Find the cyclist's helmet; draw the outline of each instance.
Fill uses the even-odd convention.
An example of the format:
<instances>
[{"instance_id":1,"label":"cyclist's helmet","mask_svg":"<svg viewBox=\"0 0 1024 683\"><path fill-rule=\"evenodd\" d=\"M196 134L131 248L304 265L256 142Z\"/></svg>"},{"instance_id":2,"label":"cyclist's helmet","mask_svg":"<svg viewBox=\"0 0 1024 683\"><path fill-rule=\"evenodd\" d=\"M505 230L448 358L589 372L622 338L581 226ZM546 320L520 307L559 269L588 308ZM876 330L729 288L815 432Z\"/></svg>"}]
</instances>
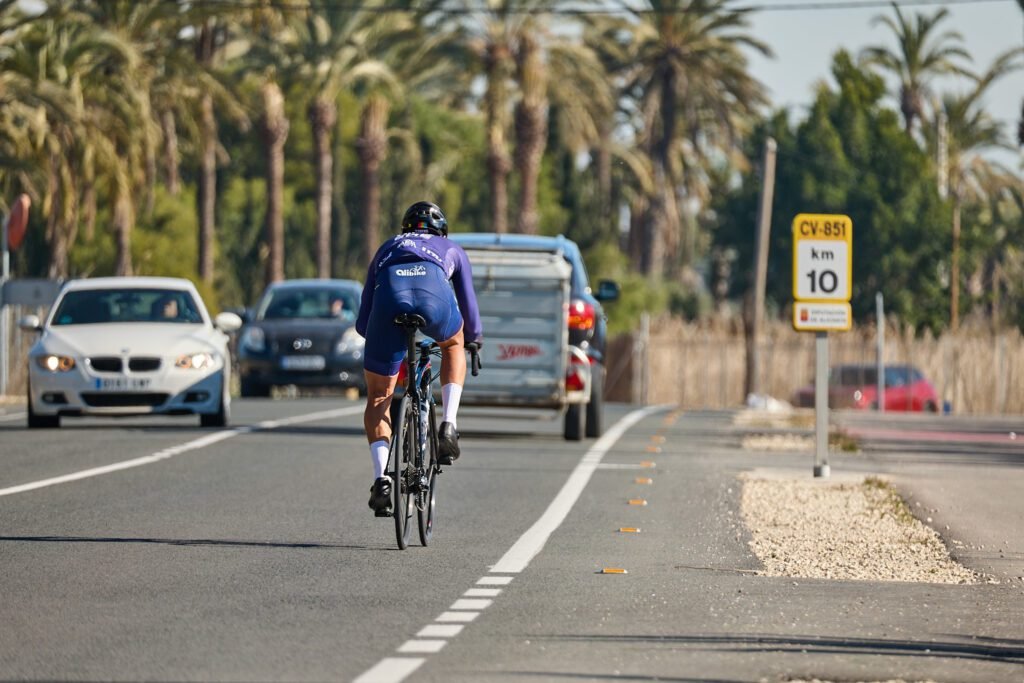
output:
<instances>
[{"instance_id":1,"label":"cyclist's helmet","mask_svg":"<svg viewBox=\"0 0 1024 683\"><path fill-rule=\"evenodd\" d=\"M413 204L406 211L402 220L402 228L407 231L428 231L438 236L447 237L448 233L448 224L444 215L438 206L430 202L422 201Z\"/></svg>"}]
</instances>

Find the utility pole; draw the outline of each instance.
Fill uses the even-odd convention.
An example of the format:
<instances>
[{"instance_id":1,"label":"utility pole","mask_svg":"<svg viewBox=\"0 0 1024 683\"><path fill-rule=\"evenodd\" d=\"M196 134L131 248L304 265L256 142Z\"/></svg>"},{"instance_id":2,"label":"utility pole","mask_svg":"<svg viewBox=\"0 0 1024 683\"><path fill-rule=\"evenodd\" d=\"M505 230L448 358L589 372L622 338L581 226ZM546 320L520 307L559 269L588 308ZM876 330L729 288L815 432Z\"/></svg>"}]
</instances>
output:
<instances>
[{"instance_id":1,"label":"utility pole","mask_svg":"<svg viewBox=\"0 0 1024 683\"><path fill-rule=\"evenodd\" d=\"M758 211L757 238L755 254L753 292L747 337L747 357L745 387L745 395L761 393L760 378L760 329L763 318L768 254L775 175L775 168L777 144L773 138L769 137L765 140L762 185Z\"/></svg>"}]
</instances>

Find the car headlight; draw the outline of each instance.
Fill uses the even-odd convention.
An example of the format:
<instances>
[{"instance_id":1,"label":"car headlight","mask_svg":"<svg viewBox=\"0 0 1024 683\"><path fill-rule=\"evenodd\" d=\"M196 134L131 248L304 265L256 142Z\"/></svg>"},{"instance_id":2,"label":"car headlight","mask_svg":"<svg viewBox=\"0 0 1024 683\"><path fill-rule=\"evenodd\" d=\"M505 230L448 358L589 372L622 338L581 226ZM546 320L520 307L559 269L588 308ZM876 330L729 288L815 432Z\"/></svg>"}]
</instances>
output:
<instances>
[{"instance_id":1,"label":"car headlight","mask_svg":"<svg viewBox=\"0 0 1024 683\"><path fill-rule=\"evenodd\" d=\"M360 353L365 345L365 339L356 331L354 327L350 327L344 332L335 349L335 353L339 355L344 355Z\"/></svg>"},{"instance_id":2,"label":"car headlight","mask_svg":"<svg viewBox=\"0 0 1024 683\"><path fill-rule=\"evenodd\" d=\"M258 327L248 327L242 332L239 342L241 346L255 352L259 353L266 350L266 338L263 329Z\"/></svg>"},{"instance_id":3,"label":"car headlight","mask_svg":"<svg viewBox=\"0 0 1024 683\"><path fill-rule=\"evenodd\" d=\"M202 370L212 368L214 364L215 358L211 353L205 352L185 354L176 359L175 367L182 369L187 369Z\"/></svg>"},{"instance_id":4,"label":"car headlight","mask_svg":"<svg viewBox=\"0 0 1024 683\"><path fill-rule=\"evenodd\" d=\"M37 357L35 362L43 369L53 373L64 372L68 372L74 368L76 364L74 358L67 356L49 354Z\"/></svg>"}]
</instances>

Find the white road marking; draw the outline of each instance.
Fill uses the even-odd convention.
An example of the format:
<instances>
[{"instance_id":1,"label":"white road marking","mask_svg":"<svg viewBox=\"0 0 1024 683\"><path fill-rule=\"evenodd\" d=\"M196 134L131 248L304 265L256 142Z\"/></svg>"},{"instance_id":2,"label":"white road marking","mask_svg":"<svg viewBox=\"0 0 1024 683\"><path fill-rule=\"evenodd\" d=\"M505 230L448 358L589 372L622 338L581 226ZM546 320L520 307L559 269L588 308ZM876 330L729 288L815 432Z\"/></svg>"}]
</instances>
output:
<instances>
[{"instance_id":1,"label":"white road marking","mask_svg":"<svg viewBox=\"0 0 1024 683\"><path fill-rule=\"evenodd\" d=\"M437 639L435 640L412 640L406 641L403 645L398 648L397 652L407 654L430 654L439 652L447 643L447 640Z\"/></svg>"},{"instance_id":2,"label":"white road marking","mask_svg":"<svg viewBox=\"0 0 1024 683\"><path fill-rule=\"evenodd\" d=\"M597 469L621 470L644 469L648 469L648 466L639 464L623 464L601 463L596 466Z\"/></svg>"},{"instance_id":3,"label":"white road marking","mask_svg":"<svg viewBox=\"0 0 1024 683\"><path fill-rule=\"evenodd\" d=\"M514 577L508 576L484 576L477 581L477 585L507 585L511 583Z\"/></svg>"},{"instance_id":4,"label":"white road marking","mask_svg":"<svg viewBox=\"0 0 1024 683\"><path fill-rule=\"evenodd\" d=\"M483 610L492 604L493 600L481 599L458 599L450 606L449 610Z\"/></svg>"},{"instance_id":5,"label":"white road marking","mask_svg":"<svg viewBox=\"0 0 1024 683\"><path fill-rule=\"evenodd\" d=\"M398 683L416 670L426 660L422 658L404 658L390 657L382 660L355 679L352 683Z\"/></svg>"},{"instance_id":6,"label":"white road marking","mask_svg":"<svg viewBox=\"0 0 1024 683\"><path fill-rule=\"evenodd\" d=\"M6 496L107 474L114 472L151 464L191 451L200 449L240 435L263 430L271 430L289 425L315 421L364 412L362 405L347 408L324 411L275 420L260 422L255 425L235 428L212 433L191 441L164 449L150 455L54 477L0 489L0 497Z\"/></svg>"},{"instance_id":7,"label":"white road marking","mask_svg":"<svg viewBox=\"0 0 1024 683\"><path fill-rule=\"evenodd\" d=\"M439 615L435 621L441 623L450 623L452 622L467 623L471 622L479 616L480 612L460 611L447 611Z\"/></svg>"},{"instance_id":8,"label":"white road marking","mask_svg":"<svg viewBox=\"0 0 1024 683\"><path fill-rule=\"evenodd\" d=\"M0 422L5 421L11 421L19 419L26 419L26 413L15 413L13 414L4 414L0 415Z\"/></svg>"},{"instance_id":9,"label":"white road marking","mask_svg":"<svg viewBox=\"0 0 1024 683\"><path fill-rule=\"evenodd\" d=\"M640 420L656 412L666 410L667 406L653 406L648 408L635 411L626 416L604 434L583 457L545 512L520 538L490 570L494 573L515 574L523 571L534 557L541 551L550 535L560 526L577 500L601 460L607 452L626 431Z\"/></svg>"},{"instance_id":10,"label":"white road marking","mask_svg":"<svg viewBox=\"0 0 1024 683\"><path fill-rule=\"evenodd\" d=\"M605 454L627 429L643 418L667 407L657 406L632 412L621 420L593 445L570 475L569 479L541 517L490 570L492 574L517 574L524 570L531 560L542 549L548 538L562 523ZM463 625L476 619L493 601L484 597L495 597L502 592L500 588L470 588L457 600L431 624L417 632L417 639L408 640L396 650L400 653L432 653L440 651L448 641L444 638L455 637L463 629ZM425 659L384 658L383 660L356 679L354 683L398 683L416 670ZM481 577L475 585L504 586L510 584L514 576L491 576ZM401 668L404 662L407 670Z\"/></svg>"},{"instance_id":11,"label":"white road marking","mask_svg":"<svg viewBox=\"0 0 1024 683\"><path fill-rule=\"evenodd\" d=\"M459 634L465 625L457 624L430 624L421 629L416 635L419 638L450 638Z\"/></svg>"}]
</instances>

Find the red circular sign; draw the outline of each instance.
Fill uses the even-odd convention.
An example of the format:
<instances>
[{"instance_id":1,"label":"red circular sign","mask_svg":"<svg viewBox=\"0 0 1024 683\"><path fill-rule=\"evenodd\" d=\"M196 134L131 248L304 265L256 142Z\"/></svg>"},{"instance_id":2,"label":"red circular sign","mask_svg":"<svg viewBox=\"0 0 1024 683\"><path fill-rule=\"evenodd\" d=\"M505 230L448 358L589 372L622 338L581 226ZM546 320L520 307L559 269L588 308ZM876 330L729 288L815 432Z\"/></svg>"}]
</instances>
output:
<instances>
[{"instance_id":1,"label":"red circular sign","mask_svg":"<svg viewBox=\"0 0 1024 683\"><path fill-rule=\"evenodd\" d=\"M15 201L12 207L8 220L8 246L10 250L16 250L22 242L25 236L31 200L27 194L21 194Z\"/></svg>"}]
</instances>

